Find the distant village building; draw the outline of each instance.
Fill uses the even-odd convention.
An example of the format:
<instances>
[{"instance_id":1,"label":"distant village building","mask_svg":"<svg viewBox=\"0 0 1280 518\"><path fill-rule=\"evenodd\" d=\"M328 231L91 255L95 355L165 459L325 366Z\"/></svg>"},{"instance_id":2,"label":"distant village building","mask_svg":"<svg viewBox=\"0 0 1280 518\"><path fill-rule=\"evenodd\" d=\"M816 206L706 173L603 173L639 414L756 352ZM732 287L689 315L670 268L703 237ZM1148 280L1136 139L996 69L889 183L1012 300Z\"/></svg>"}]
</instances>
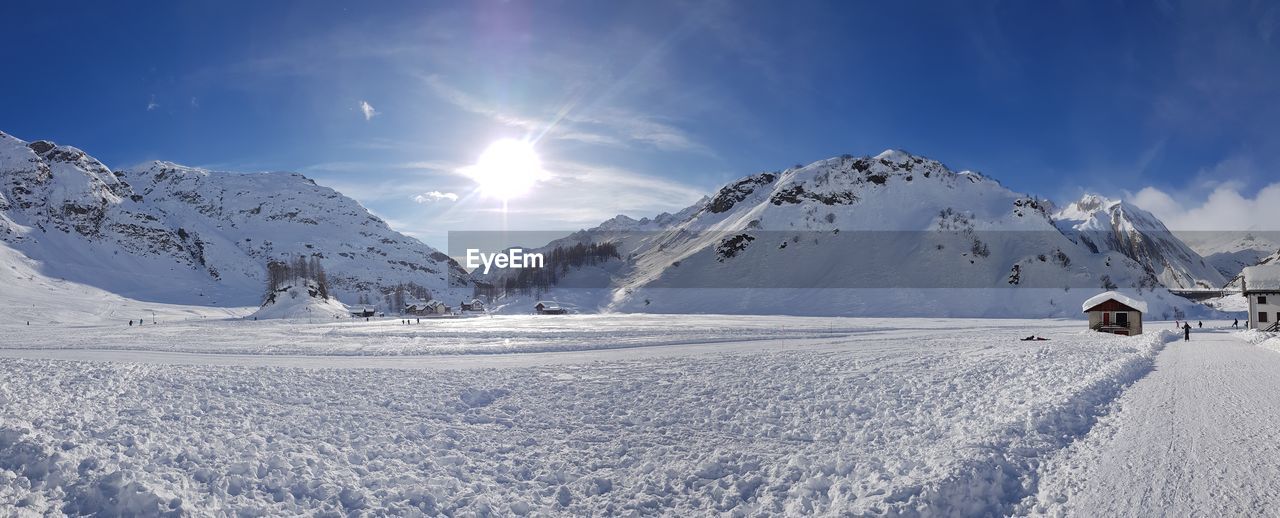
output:
<instances>
[{"instance_id":1,"label":"distant village building","mask_svg":"<svg viewBox=\"0 0 1280 518\"><path fill-rule=\"evenodd\" d=\"M376 313L373 307L359 307L351 309L351 316L359 318L366 318L375 316Z\"/></svg>"},{"instance_id":2,"label":"distant village building","mask_svg":"<svg viewBox=\"0 0 1280 518\"><path fill-rule=\"evenodd\" d=\"M425 303L426 314L447 314L451 312L451 308L450 308L442 302L438 300L432 300Z\"/></svg>"},{"instance_id":3,"label":"distant village building","mask_svg":"<svg viewBox=\"0 0 1280 518\"><path fill-rule=\"evenodd\" d=\"M554 302L541 301L534 305L535 313L545 315L559 315L566 314L569 312Z\"/></svg>"},{"instance_id":4,"label":"distant village building","mask_svg":"<svg viewBox=\"0 0 1280 518\"><path fill-rule=\"evenodd\" d=\"M1114 291L1109 291L1090 298L1082 304L1082 309L1088 316L1090 329L1101 332L1130 336L1142 334L1143 314L1147 312L1148 307L1145 302Z\"/></svg>"},{"instance_id":5,"label":"distant village building","mask_svg":"<svg viewBox=\"0 0 1280 518\"><path fill-rule=\"evenodd\" d=\"M404 311L405 315L427 316L434 315L447 314L450 312L450 308L439 300L432 300L424 303L410 304L405 306Z\"/></svg>"},{"instance_id":6,"label":"distant village building","mask_svg":"<svg viewBox=\"0 0 1280 518\"><path fill-rule=\"evenodd\" d=\"M482 312L485 310L485 306L484 302L478 299L475 299L470 302L460 302L460 311L469 311Z\"/></svg>"},{"instance_id":7,"label":"distant village building","mask_svg":"<svg viewBox=\"0 0 1280 518\"><path fill-rule=\"evenodd\" d=\"M1280 330L1280 265L1273 264L1246 267L1243 271L1243 294L1249 302L1249 314L1248 321L1250 329L1276 332Z\"/></svg>"}]
</instances>

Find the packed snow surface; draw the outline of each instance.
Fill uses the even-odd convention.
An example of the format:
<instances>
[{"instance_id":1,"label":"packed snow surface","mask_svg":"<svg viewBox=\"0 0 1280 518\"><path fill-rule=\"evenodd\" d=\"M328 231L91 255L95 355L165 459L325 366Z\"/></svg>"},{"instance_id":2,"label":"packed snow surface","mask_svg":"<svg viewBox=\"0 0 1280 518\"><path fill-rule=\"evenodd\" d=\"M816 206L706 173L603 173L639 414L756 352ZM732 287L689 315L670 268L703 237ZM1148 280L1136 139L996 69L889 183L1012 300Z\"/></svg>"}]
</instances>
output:
<instances>
[{"instance_id":1,"label":"packed snow surface","mask_svg":"<svg viewBox=\"0 0 1280 518\"><path fill-rule=\"evenodd\" d=\"M1280 442L1275 441L1275 432L1280 426L1280 386L1275 373L1280 370L1280 354L1253 346L1206 322L1206 329L1195 328L1190 341L1170 344L1156 360L1155 369L1118 399L1090 433L1042 465L1039 492L1013 514L1060 516L1274 516L1280 499L1280 469L1274 461L1280 454ZM1266 333L1251 332L1236 335L1257 338Z\"/></svg>"},{"instance_id":2,"label":"packed snow surface","mask_svg":"<svg viewBox=\"0 0 1280 518\"><path fill-rule=\"evenodd\" d=\"M400 320L309 324L304 321L175 320L139 328L115 324L78 327L1 324L0 381L0 507L22 514L291 514L605 515L1006 514L1035 493L1042 462L1088 431L1099 412L1148 371L1171 331L1126 338L1089 332L1080 321L587 315L457 319L404 324ZM367 357L392 368L362 368ZM1021 341L1033 333L1050 341Z\"/></svg>"},{"instance_id":3,"label":"packed snow surface","mask_svg":"<svg viewBox=\"0 0 1280 518\"><path fill-rule=\"evenodd\" d=\"M1082 305L1082 311L1087 311L1091 308L1108 300L1115 300L1142 313L1147 313L1147 304L1143 301L1115 291L1110 291L1088 298Z\"/></svg>"}]
</instances>

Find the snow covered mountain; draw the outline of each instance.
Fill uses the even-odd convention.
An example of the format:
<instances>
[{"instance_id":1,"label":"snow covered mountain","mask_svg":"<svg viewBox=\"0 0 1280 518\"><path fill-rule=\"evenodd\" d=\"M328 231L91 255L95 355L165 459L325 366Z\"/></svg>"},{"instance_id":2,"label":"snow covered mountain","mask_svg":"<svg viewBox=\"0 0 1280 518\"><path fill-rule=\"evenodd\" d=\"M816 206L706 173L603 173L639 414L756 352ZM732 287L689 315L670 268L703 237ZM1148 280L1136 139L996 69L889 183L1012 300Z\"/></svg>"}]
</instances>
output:
<instances>
[{"instance_id":1,"label":"snow covered mountain","mask_svg":"<svg viewBox=\"0 0 1280 518\"><path fill-rule=\"evenodd\" d=\"M77 148L44 141L27 142L0 132L0 243L36 261L41 275L82 283L137 300L203 305L258 306L263 300L267 262L300 256L318 256L329 274L329 284L337 298L353 303L362 294L377 302L396 285L411 283L450 297L471 295L469 275L445 254L395 231L355 201L296 173L243 174L211 171L158 161L141 168L114 171Z\"/></svg>"},{"instance_id":2,"label":"snow covered mountain","mask_svg":"<svg viewBox=\"0 0 1280 518\"><path fill-rule=\"evenodd\" d=\"M1168 288L1220 288L1226 281L1221 272L1178 238L1154 215L1129 203L1108 199L1089 193L1053 215L1060 229L1069 237L1096 251L1112 251L1119 252L1154 272L1162 285Z\"/></svg>"},{"instance_id":3,"label":"snow covered mountain","mask_svg":"<svg viewBox=\"0 0 1280 518\"><path fill-rule=\"evenodd\" d=\"M783 171L756 174L728 184L713 195L679 213L640 220L619 216L598 227L547 245L545 252L583 242L612 242L618 247L618 259L557 272L555 287L531 289L528 297L546 297L582 306L622 311L897 316L1079 316L1079 303L1102 289L1125 288L1148 300L1156 317L1203 310L1163 289L1156 272L1135 258L1175 257L1193 263L1198 256L1175 243L1160 243L1154 250L1141 246L1145 236L1128 237L1129 246L1097 247L1084 243L1079 232L1064 233L1054 220L1046 201L1012 191L976 172L953 172L939 162L900 151L887 151L873 157L842 156ZM1216 270L1191 268L1191 279L1221 280ZM516 310L528 301L512 297ZM1121 209L1122 222L1132 211Z\"/></svg>"},{"instance_id":4,"label":"snow covered mountain","mask_svg":"<svg viewBox=\"0 0 1280 518\"><path fill-rule=\"evenodd\" d=\"M1280 232L1276 231L1199 231L1179 232L1178 237L1199 253L1227 279L1232 279L1239 275L1243 268L1257 264L1263 259L1280 251Z\"/></svg>"},{"instance_id":5,"label":"snow covered mountain","mask_svg":"<svg viewBox=\"0 0 1280 518\"><path fill-rule=\"evenodd\" d=\"M1246 266L1276 264L1280 264L1280 250L1279 250L1269 255L1261 258L1254 263ZM1225 287L1229 290L1243 290L1243 273L1237 273Z\"/></svg>"}]
</instances>

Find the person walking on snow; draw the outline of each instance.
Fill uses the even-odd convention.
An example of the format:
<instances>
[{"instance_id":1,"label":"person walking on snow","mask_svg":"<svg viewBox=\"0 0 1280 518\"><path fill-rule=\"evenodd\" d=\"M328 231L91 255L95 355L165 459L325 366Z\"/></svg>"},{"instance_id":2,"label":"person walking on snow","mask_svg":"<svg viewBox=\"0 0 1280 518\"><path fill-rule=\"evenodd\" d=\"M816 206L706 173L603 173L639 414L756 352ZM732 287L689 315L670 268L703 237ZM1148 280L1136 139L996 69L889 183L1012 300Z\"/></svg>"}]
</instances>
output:
<instances>
[{"instance_id":1,"label":"person walking on snow","mask_svg":"<svg viewBox=\"0 0 1280 518\"><path fill-rule=\"evenodd\" d=\"M1233 328L1238 328L1239 322L1238 318L1237 320L1236 318L1233 323Z\"/></svg>"},{"instance_id":2,"label":"person walking on snow","mask_svg":"<svg viewBox=\"0 0 1280 518\"><path fill-rule=\"evenodd\" d=\"M1184 341L1189 341L1191 327L1188 322L1184 324L1183 328L1184 332Z\"/></svg>"},{"instance_id":3,"label":"person walking on snow","mask_svg":"<svg viewBox=\"0 0 1280 518\"><path fill-rule=\"evenodd\" d=\"M1198 321L1198 328L1203 328L1203 323L1202 321Z\"/></svg>"}]
</instances>

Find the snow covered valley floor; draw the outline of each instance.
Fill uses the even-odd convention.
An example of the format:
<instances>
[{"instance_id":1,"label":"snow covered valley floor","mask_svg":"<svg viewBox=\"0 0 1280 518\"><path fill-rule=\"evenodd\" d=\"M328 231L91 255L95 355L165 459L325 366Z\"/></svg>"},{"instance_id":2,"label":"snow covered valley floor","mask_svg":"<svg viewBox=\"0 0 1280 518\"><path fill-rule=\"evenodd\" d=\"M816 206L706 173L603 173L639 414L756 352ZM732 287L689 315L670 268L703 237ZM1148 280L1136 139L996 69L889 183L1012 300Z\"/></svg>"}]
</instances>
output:
<instances>
[{"instance_id":1,"label":"snow covered valley floor","mask_svg":"<svg viewBox=\"0 0 1280 518\"><path fill-rule=\"evenodd\" d=\"M1275 469L1260 469L1247 484L1234 472L1194 477L1185 470L1215 466L1192 455L1210 445L1208 428L1182 435L1177 427L1215 420L1229 439L1219 451L1258 451L1257 466L1276 452L1260 450L1279 403L1272 382L1280 355L1223 332L1172 344L1172 324L1148 323L1148 334L1128 339L1085 332L1080 321L606 315L565 318L504 317L401 324L397 321L331 323L192 320L137 326L0 326L0 514L195 515L709 515L948 515L1213 513L1215 499L1241 496L1217 511L1258 515L1277 504ZM1202 492L1152 499L1153 469ZM1149 446L1131 437L1149 421L1155 442ZM1135 489L1112 499L1100 497L1122 482ZM1192 413L1158 417L1161 404ZM1235 397L1215 407L1195 397ZM1187 376L1196 384L1166 395ZM1039 343L1018 340L1032 334L1051 338Z\"/></svg>"}]
</instances>

